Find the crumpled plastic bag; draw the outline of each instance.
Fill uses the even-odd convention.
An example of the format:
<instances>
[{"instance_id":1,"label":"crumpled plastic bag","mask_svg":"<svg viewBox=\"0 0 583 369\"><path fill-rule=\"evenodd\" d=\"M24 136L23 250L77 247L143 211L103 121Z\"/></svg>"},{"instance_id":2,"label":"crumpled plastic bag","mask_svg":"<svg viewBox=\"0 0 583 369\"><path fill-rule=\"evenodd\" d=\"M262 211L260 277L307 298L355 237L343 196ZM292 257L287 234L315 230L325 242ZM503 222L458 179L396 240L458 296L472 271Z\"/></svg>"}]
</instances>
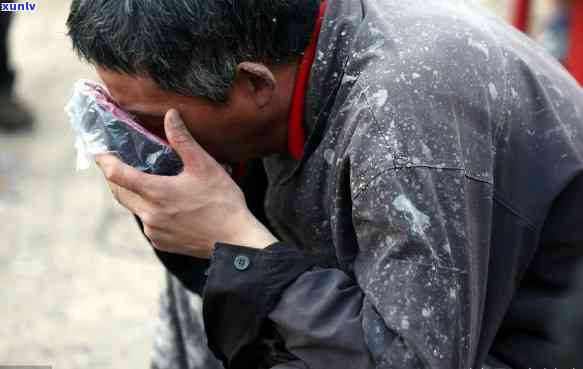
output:
<instances>
[{"instance_id":1,"label":"crumpled plastic bag","mask_svg":"<svg viewBox=\"0 0 583 369\"><path fill-rule=\"evenodd\" d=\"M124 111L115 104L106 89L98 83L87 80L81 80L75 83L72 95L65 109L69 117L71 126L75 135L75 146L77 153L77 170L86 170L94 160L96 154L109 153L116 154L123 162L143 172L159 175L176 175L182 171L183 164L180 158L167 142L151 133L141 126L135 117Z\"/></svg>"}]
</instances>

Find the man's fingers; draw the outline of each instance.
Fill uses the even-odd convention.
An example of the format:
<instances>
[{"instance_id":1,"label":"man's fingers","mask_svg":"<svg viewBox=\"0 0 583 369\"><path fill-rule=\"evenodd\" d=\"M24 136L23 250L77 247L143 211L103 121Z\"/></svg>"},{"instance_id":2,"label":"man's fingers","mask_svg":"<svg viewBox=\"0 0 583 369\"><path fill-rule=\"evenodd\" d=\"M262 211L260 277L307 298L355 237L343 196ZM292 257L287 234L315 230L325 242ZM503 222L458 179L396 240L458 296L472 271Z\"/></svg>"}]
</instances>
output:
<instances>
[{"instance_id":1,"label":"man's fingers","mask_svg":"<svg viewBox=\"0 0 583 369\"><path fill-rule=\"evenodd\" d=\"M96 162L103 172L107 181L113 183L134 193L150 199L150 197L157 184L155 176L141 172L126 164L112 154L103 154L96 156Z\"/></svg>"},{"instance_id":2,"label":"man's fingers","mask_svg":"<svg viewBox=\"0 0 583 369\"><path fill-rule=\"evenodd\" d=\"M204 149L195 140L187 129L180 115L177 110L171 109L166 113L165 120L165 130L169 143L182 159L185 169L190 168L195 168L199 166L202 160L205 160L208 155Z\"/></svg>"}]
</instances>

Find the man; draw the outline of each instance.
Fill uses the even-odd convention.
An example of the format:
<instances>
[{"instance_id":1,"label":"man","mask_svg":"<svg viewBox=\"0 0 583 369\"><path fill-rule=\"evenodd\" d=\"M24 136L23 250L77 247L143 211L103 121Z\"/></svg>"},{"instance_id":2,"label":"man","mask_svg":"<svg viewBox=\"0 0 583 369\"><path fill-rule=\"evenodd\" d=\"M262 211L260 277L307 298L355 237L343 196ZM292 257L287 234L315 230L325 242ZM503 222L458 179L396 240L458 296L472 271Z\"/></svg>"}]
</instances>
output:
<instances>
[{"instance_id":1,"label":"man","mask_svg":"<svg viewBox=\"0 0 583 369\"><path fill-rule=\"evenodd\" d=\"M167 138L186 164L183 173L173 178L143 174L107 155L97 159L118 201L144 221L144 232L161 254L168 268L192 292L201 286L200 259L211 258L203 298L204 321L210 347L226 368L468 368L489 365L498 368L555 367L561 354L550 338L560 299L570 283L575 264L582 259L583 221L583 92L562 68L536 45L473 2L450 0L335 0L321 6L319 0L276 1L87 1L75 0L67 23L75 49L94 65L117 102L140 117L146 127ZM219 163L242 163L262 156L268 183L264 198L265 220L251 210L242 192ZM173 350L176 367L184 366L188 351L197 350L187 343ZM181 286L168 299L188 312L187 294ZM173 320L173 336L181 336L186 318ZM260 190L247 187L248 200Z\"/></svg>"},{"instance_id":2,"label":"man","mask_svg":"<svg viewBox=\"0 0 583 369\"><path fill-rule=\"evenodd\" d=\"M546 26L540 40L544 47L554 56L562 62L580 84L583 84L583 2L579 0L557 0L555 13ZM524 10L528 13L527 9Z\"/></svg>"}]
</instances>

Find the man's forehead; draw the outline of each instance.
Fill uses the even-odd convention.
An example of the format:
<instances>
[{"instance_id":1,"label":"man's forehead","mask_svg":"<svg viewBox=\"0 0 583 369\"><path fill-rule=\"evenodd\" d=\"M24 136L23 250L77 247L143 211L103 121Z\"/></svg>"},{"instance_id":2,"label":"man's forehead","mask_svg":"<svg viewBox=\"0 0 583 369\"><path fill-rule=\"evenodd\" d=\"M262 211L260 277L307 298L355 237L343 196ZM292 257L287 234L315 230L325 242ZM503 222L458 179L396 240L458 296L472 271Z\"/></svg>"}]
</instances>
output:
<instances>
[{"instance_id":1,"label":"man's forehead","mask_svg":"<svg viewBox=\"0 0 583 369\"><path fill-rule=\"evenodd\" d=\"M185 96L181 95L161 89L156 83L149 78L129 75L113 71L98 67L96 67L97 72L106 86L112 98L122 109L135 115L164 116L167 111L172 108L182 111L187 109L196 110L202 114L210 112L215 112L223 108L223 105L213 103L203 99L192 96Z\"/></svg>"},{"instance_id":2,"label":"man's forehead","mask_svg":"<svg viewBox=\"0 0 583 369\"><path fill-rule=\"evenodd\" d=\"M142 77L132 76L98 67L96 69L101 79L106 86L111 96L116 103L125 110L135 112L152 113L160 103L168 99L153 81Z\"/></svg>"}]
</instances>

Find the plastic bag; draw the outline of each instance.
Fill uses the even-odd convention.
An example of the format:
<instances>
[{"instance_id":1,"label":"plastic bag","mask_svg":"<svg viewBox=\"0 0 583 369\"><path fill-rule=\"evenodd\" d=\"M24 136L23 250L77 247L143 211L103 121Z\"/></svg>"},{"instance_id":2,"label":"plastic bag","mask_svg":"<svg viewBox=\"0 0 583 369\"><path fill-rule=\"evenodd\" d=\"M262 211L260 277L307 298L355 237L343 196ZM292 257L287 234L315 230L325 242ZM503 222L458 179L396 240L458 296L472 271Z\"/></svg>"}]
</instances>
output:
<instances>
[{"instance_id":1,"label":"plastic bag","mask_svg":"<svg viewBox=\"0 0 583 369\"><path fill-rule=\"evenodd\" d=\"M141 171L158 175L176 175L182 171L183 164L180 158L167 142L151 133L141 126L135 118L118 107L113 101L105 88L96 82L85 80L81 80L75 83L71 98L65 108L75 135L75 146L77 153L77 170L87 169L97 154L108 153L114 153L125 163Z\"/></svg>"}]
</instances>

